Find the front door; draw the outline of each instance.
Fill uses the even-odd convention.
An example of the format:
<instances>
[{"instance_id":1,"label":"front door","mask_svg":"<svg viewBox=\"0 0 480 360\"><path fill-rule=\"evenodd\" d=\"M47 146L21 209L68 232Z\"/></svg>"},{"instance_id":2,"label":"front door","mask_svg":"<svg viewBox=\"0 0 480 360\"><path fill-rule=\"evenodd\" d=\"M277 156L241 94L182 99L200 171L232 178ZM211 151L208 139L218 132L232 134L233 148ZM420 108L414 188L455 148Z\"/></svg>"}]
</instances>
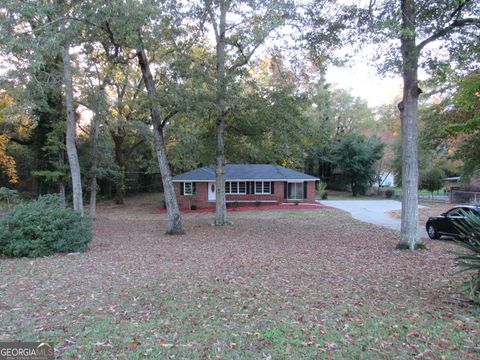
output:
<instances>
[{"instance_id":1,"label":"front door","mask_svg":"<svg viewBox=\"0 0 480 360\"><path fill-rule=\"evenodd\" d=\"M208 185L208 201L215 201L216 199L216 187L214 182L209 182Z\"/></svg>"}]
</instances>

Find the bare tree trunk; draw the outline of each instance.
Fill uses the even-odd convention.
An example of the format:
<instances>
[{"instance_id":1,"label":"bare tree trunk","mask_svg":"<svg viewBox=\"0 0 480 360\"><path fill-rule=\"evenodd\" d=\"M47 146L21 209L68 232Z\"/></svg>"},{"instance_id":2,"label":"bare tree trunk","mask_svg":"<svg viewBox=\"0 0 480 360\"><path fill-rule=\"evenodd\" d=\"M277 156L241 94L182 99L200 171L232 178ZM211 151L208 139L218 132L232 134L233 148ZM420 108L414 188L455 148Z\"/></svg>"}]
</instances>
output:
<instances>
[{"instance_id":1,"label":"bare tree trunk","mask_svg":"<svg viewBox=\"0 0 480 360\"><path fill-rule=\"evenodd\" d=\"M124 158L122 152L124 140L125 139L123 135L117 134L112 130L112 137L114 142L115 150L115 162L118 167L120 173L115 177L115 203L122 205L124 204L125 188L125 163Z\"/></svg>"},{"instance_id":2,"label":"bare tree trunk","mask_svg":"<svg viewBox=\"0 0 480 360\"><path fill-rule=\"evenodd\" d=\"M66 194L65 185L63 177L61 177L58 182L58 191L61 198L63 207L66 207ZM62 148L59 152L59 165L62 169L65 164L64 151Z\"/></svg>"},{"instance_id":3,"label":"bare tree trunk","mask_svg":"<svg viewBox=\"0 0 480 360\"><path fill-rule=\"evenodd\" d=\"M216 101L217 112L216 129L216 208L215 225L225 225L229 223L227 217L225 190L225 131L226 127L224 114L225 110L226 77L225 62L225 51L226 41L225 37L226 27L226 18L227 8L225 2L220 2L220 14L219 25L217 35L217 78Z\"/></svg>"},{"instance_id":4,"label":"bare tree trunk","mask_svg":"<svg viewBox=\"0 0 480 360\"><path fill-rule=\"evenodd\" d=\"M74 211L78 212L83 216L84 211L83 204L81 178L81 174L77 151L75 143L76 123L74 108L72 78L72 74L69 51L69 46L68 44L64 46L63 53L64 77L65 92L66 98L67 119L66 146L70 168L72 181L73 201L73 207Z\"/></svg>"},{"instance_id":5,"label":"bare tree trunk","mask_svg":"<svg viewBox=\"0 0 480 360\"><path fill-rule=\"evenodd\" d=\"M98 112L93 118L93 126L91 136L91 172L92 174L90 186L90 200L89 207L90 209L89 214L92 219L96 218L97 181L98 154L98 146L99 126L100 124Z\"/></svg>"},{"instance_id":6,"label":"bare tree trunk","mask_svg":"<svg viewBox=\"0 0 480 360\"><path fill-rule=\"evenodd\" d=\"M170 170L166 154L166 149L163 134L163 124L161 120L161 114L160 109L157 103L155 83L152 76L147 58L143 46L137 50L137 57L141 68L144 81L148 96L154 136L157 156L163 183L165 200L167 211L168 224L166 234L175 235L186 233L183 228L181 215L179 209L175 193Z\"/></svg>"},{"instance_id":7,"label":"bare tree trunk","mask_svg":"<svg viewBox=\"0 0 480 360\"><path fill-rule=\"evenodd\" d=\"M418 100L420 91L418 85L418 64L419 52L416 46L415 27L415 4L414 0L401 0L402 16L402 25L401 48L403 64L403 99L399 106L401 116L402 144L402 207L401 238L397 248L414 250L417 244L418 210L418 120Z\"/></svg>"}]
</instances>

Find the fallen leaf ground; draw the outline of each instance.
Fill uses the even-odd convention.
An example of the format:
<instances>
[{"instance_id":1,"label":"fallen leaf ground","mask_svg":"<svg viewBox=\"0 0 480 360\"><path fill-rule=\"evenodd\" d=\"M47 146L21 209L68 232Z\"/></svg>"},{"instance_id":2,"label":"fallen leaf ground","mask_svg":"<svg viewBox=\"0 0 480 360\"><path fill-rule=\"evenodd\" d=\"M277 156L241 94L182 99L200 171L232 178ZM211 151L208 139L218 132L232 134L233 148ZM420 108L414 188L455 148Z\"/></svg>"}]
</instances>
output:
<instances>
[{"instance_id":1,"label":"fallen leaf ground","mask_svg":"<svg viewBox=\"0 0 480 360\"><path fill-rule=\"evenodd\" d=\"M450 242L425 240L429 250L412 253L394 250L399 235L394 231L358 222L345 213L334 209L239 212L230 214L234 225L223 227L212 227L213 213L185 214L186 236L165 237L165 215L155 213L156 206L150 202L135 201L123 206L101 205L93 229L95 235L88 252L74 256L61 255L37 259L0 259L0 340L46 340L55 342L58 358L109 359L163 359L240 359L359 358L478 359L480 355L480 310L468 302L458 290L468 274L455 274L453 255L447 252L456 246Z\"/></svg>"}]
</instances>

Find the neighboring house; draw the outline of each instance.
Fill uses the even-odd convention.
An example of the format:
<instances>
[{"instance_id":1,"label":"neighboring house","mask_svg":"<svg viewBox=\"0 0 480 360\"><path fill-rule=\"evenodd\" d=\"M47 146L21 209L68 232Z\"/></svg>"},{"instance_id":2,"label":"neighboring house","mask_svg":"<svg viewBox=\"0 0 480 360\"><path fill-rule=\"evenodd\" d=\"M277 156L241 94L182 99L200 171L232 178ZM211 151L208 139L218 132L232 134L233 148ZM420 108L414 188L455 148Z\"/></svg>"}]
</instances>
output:
<instances>
[{"instance_id":1,"label":"neighboring house","mask_svg":"<svg viewBox=\"0 0 480 360\"><path fill-rule=\"evenodd\" d=\"M449 197L449 201L452 203L462 203L466 204L471 203L476 203L480 202L480 181L474 178L469 179L468 183L464 183L460 177L448 177L444 179L445 183L445 189Z\"/></svg>"},{"instance_id":2,"label":"neighboring house","mask_svg":"<svg viewBox=\"0 0 480 360\"><path fill-rule=\"evenodd\" d=\"M393 173L384 171L386 172L381 172L380 176L382 181L381 186L388 187L394 187L395 186L394 175Z\"/></svg>"},{"instance_id":3,"label":"neighboring house","mask_svg":"<svg viewBox=\"0 0 480 360\"><path fill-rule=\"evenodd\" d=\"M461 178L457 176L458 177L448 177L444 179L445 183L445 187L447 191L453 190L472 191L480 191L480 181L474 178L469 179L468 183L462 183Z\"/></svg>"},{"instance_id":4,"label":"neighboring house","mask_svg":"<svg viewBox=\"0 0 480 360\"><path fill-rule=\"evenodd\" d=\"M450 177L444 178L445 185L445 189L448 191L452 190L453 189L458 189L460 186L460 177L458 176L454 177Z\"/></svg>"},{"instance_id":5,"label":"neighboring house","mask_svg":"<svg viewBox=\"0 0 480 360\"><path fill-rule=\"evenodd\" d=\"M226 164L225 169L225 190L227 203L262 202L274 203L293 202L304 202L315 203L315 183L319 178L277 165L263 164ZM214 207L217 194L215 178L215 166L200 168L178 175L173 178L176 195L181 208L190 208L193 204L198 208Z\"/></svg>"}]
</instances>

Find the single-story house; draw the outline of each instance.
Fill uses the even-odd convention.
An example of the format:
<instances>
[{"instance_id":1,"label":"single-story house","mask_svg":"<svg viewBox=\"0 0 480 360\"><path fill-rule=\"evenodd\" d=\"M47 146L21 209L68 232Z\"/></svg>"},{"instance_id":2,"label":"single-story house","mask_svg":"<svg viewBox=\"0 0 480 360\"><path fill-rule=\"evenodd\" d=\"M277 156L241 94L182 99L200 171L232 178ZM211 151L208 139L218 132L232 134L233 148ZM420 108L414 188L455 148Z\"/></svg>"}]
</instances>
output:
<instances>
[{"instance_id":1,"label":"single-story house","mask_svg":"<svg viewBox=\"0 0 480 360\"><path fill-rule=\"evenodd\" d=\"M454 177L448 177L444 178L445 186L446 191L451 191L453 187L453 189L458 189L459 187L460 176L456 176Z\"/></svg>"},{"instance_id":2,"label":"single-story house","mask_svg":"<svg viewBox=\"0 0 480 360\"><path fill-rule=\"evenodd\" d=\"M445 189L449 192L452 190L475 191L480 191L480 181L477 179L473 178L473 177L468 180L468 182L462 183L462 181L461 177L457 176L453 177L450 177L444 178L445 184Z\"/></svg>"},{"instance_id":3,"label":"single-story house","mask_svg":"<svg viewBox=\"0 0 480 360\"><path fill-rule=\"evenodd\" d=\"M265 164L226 164L225 169L225 190L227 203L263 202L276 203L292 202L315 203L315 183L319 178L277 165ZM215 166L207 166L177 175L173 179L176 194L180 208L190 208L193 204L198 208L214 207L217 194L215 171Z\"/></svg>"}]
</instances>

